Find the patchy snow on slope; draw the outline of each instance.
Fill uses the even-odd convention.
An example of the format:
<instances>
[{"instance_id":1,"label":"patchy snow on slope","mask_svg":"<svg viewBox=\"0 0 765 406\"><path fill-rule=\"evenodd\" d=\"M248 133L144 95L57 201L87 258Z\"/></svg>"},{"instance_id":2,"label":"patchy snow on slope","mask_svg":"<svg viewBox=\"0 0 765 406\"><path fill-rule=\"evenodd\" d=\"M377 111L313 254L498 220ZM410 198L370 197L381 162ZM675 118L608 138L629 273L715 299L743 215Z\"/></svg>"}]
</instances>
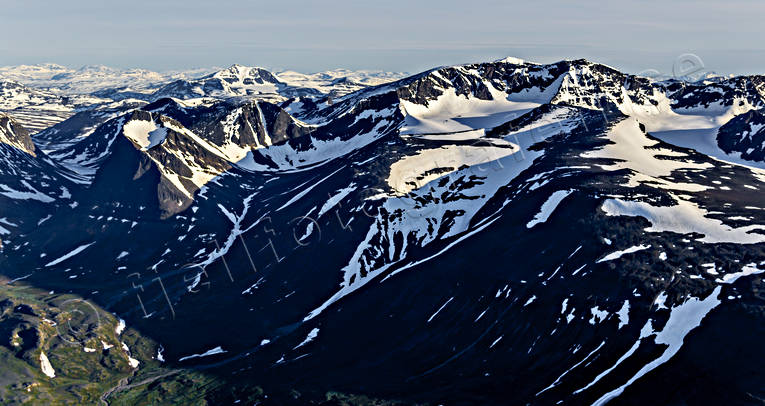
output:
<instances>
[{"instance_id":1,"label":"patchy snow on slope","mask_svg":"<svg viewBox=\"0 0 765 406\"><path fill-rule=\"evenodd\" d=\"M732 284L742 277L759 274L765 273L765 269L758 269L755 263L751 263L743 267L741 271L735 273L731 273L727 274L722 277L722 283L728 284Z\"/></svg>"},{"instance_id":2,"label":"patchy snow on slope","mask_svg":"<svg viewBox=\"0 0 765 406\"><path fill-rule=\"evenodd\" d=\"M129 356L128 357L128 363L131 367L135 369L139 366L140 363L141 362L136 359Z\"/></svg>"},{"instance_id":3,"label":"patchy snow on slope","mask_svg":"<svg viewBox=\"0 0 765 406\"><path fill-rule=\"evenodd\" d=\"M647 323L642 327L639 337L633 345L609 368L597 376L587 385L573 392L574 394L578 394L591 387L612 371L635 352L639 347L643 338L649 337L654 333L652 327L652 321L649 319Z\"/></svg>"},{"instance_id":4,"label":"patchy snow on slope","mask_svg":"<svg viewBox=\"0 0 765 406\"><path fill-rule=\"evenodd\" d=\"M334 195L330 196L328 200L323 204L317 216L320 217L337 205L347 196L356 189L355 184L351 183L348 187L343 188L337 191Z\"/></svg>"},{"instance_id":5,"label":"patchy snow on slope","mask_svg":"<svg viewBox=\"0 0 765 406\"><path fill-rule=\"evenodd\" d=\"M396 123L390 109L386 109L369 114L379 120L371 130L360 133L349 139L343 139L339 137L325 140L310 137L310 146L302 146L297 149L288 142L259 149L257 153L267 158L276 165L276 169L256 162L252 151L248 151L244 158L236 162L237 166L250 171L272 171L285 172L300 171L316 167L357 150L379 139L394 129Z\"/></svg>"},{"instance_id":6,"label":"patchy snow on slope","mask_svg":"<svg viewBox=\"0 0 765 406\"><path fill-rule=\"evenodd\" d=\"M513 139L522 159L515 159L516 154L506 155L494 160L480 159L474 162L485 162L447 173L425 184L403 196L390 197L383 202L378 215L346 266L342 270L341 288L321 305L307 315L306 320L315 317L332 304L363 286L392 267L397 266L386 278L416 266L439 255L492 224L499 217L487 218L470 229L472 217L504 186L533 164L534 160L544 154L543 150L528 148L544 139L565 132L571 125L567 116L568 108L560 108L543 116L544 126L525 128L506 135L505 140ZM401 265L407 258L410 243L422 247L436 241L457 238L436 253L426 258L413 260Z\"/></svg>"},{"instance_id":7,"label":"patchy snow on slope","mask_svg":"<svg viewBox=\"0 0 765 406\"><path fill-rule=\"evenodd\" d=\"M672 308L669 318L662 331L656 333L655 343L668 346L660 356L643 367L623 385L612 391L605 394L592 404L596 406L601 406L623 393L624 389L646 374L673 357L681 348L688 333L700 325L705 316L721 302L718 297L722 287L718 286L705 300L692 297L682 304ZM641 338L637 343L643 338L641 333Z\"/></svg>"},{"instance_id":8,"label":"patchy snow on slope","mask_svg":"<svg viewBox=\"0 0 765 406\"><path fill-rule=\"evenodd\" d=\"M617 199L609 199L604 202L601 208L610 216L620 216L643 217L652 224L644 230L651 232L671 232L685 234L694 232L705 236L696 240L706 243L721 243L726 242L744 244L751 244L765 242L765 235L750 232L756 230L765 230L765 225L752 225L736 228L725 225L722 221L705 217L708 212L691 202L676 198L676 206L654 206L646 202L628 201Z\"/></svg>"},{"instance_id":9,"label":"patchy snow on slope","mask_svg":"<svg viewBox=\"0 0 765 406\"><path fill-rule=\"evenodd\" d=\"M131 352L129 348L126 343L122 342L121 346L126 355L128 360L128 364L135 369L139 367L140 361L139 361L131 356Z\"/></svg>"},{"instance_id":10,"label":"patchy snow on slope","mask_svg":"<svg viewBox=\"0 0 765 406\"><path fill-rule=\"evenodd\" d=\"M713 166L707 163L696 163L680 160L685 154L662 148L655 147L659 142L649 139L640 128L637 120L633 118L628 118L615 125L606 135L609 140L614 142L599 149L581 154L586 158L606 158L618 161L608 165L600 165L604 170L613 171L628 169L634 171L629 182L624 186L635 187L644 182L656 183L658 187L666 189L688 191L692 192L706 190L706 186L694 184L680 183L667 179L675 171L681 169L707 169ZM675 159L660 159L661 156L669 156Z\"/></svg>"},{"instance_id":11,"label":"patchy snow on slope","mask_svg":"<svg viewBox=\"0 0 765 406\"><path fill-rule=\"evenodd\" d=\"M19 191L12 188L4 184L0 184L0 188L3 191L0 191L0 195L2 195L12 199L23 200L36 200L45 203L50 203L56 200L48 196L37 190L24 180L21 180L21 182L26 188L30 190L29 192Z\"/></svg>"},{"instance_id":12,"label":"patchy snow on slope","mask_svg":"<svg viewBox=\"0 0 765 406\"><path fill-rule=\"evenodd\" d=\"M421 150L415 155L406 157L392 164L389 175L386 181L398 195L404 195L434 180L456 171L464 165L469 166L484 164L495 161L519 151L519 146L506 141L503 146L485 145L464 146L460 145L450 145L432 149Z\"/></svg>"},{"instance_id":13,"label":"patchy snow on slope","mask_svg":"<svg viewBox=\"0 0 765 406\"><path fill-rule=\"evenodd\" d=\"M251 200L257 195L257 191L245 198L243 202L243 209L239 215L232 213L220 204L218 206L226 217L233 223L232 228L228 236L221 246L210 252L202 262L191 265L187 265L187 269L194 267L201 269L195 277L190 286L187 286L187 291L191 292L201 281L201 276L204 272L205 267L211 264L228 253L236 240L240 235L258 225L266 216L265 214L258 219L248 228L242 230L242 222L246 216L250 208Z\"/></svg>"},{"instance_id":14,"label":"patchy snow on slope","mask_svg":"<svg viewBox=\"0 0 765 406\"><path fill-rule=\"evenodd\" d=\"M275 211L279 211L287 207L295 202L299 200L306 195L315 187L335 174L345 167L343 166L321 179L312 183L312 184L306 187L277 209Z\"/></svg>"},{"instance_id":15,"label":"patchy snow on slope","mask_svg":"<svg viewBox=\"0 0 765 406\"><path fill-rule=\"evenodd\" d=\"M657 306L657 310L664 309L668 309L665 304L668 297L665 291L663 291L658 294L653 303Z\"/></svg>"},{"instance_id":16,"label":"patchy snow on slope","mask_svg":"<svg viewBox=\"0 0 765 406\"><path fill-rule=\"evenodd\" d=\"M531 221L528 222L526 226L527 228L531 228L538 224L546 222L549 217L561 202L569 195L574 191L572 190L563 190L554 192L543 204L540 210Z\"/></svg>"},{"instance_id":17,"label":"patchy snow on slope","mask_svg":"<svg viewBox=\"0 0 765 406\"><path fill-rule=\"evenodd\" d=\"M607 310L603 309L599 309L599 308L600 307L596 306L592 308L591 309L591 313L592 317L589 321L589 324L594 325L603 321L608 317L609 313Z\"/></svg>"},{"instance_id":18,"label":"patchy snow on slope","mask_svg":"<svg viewBox=\"0 0 765 406\"><path fill-rule=\"evenodd\" d=\"M546 391L556 386L560 383L562 378L568 374L571 371L576 368L580 365L585 362L601 348L605 345L606 341L602 341L599 345L580 361L575 364L571 367L562 373L553 383L536 394L537 396Z\"/></svg>"}]
</instances>

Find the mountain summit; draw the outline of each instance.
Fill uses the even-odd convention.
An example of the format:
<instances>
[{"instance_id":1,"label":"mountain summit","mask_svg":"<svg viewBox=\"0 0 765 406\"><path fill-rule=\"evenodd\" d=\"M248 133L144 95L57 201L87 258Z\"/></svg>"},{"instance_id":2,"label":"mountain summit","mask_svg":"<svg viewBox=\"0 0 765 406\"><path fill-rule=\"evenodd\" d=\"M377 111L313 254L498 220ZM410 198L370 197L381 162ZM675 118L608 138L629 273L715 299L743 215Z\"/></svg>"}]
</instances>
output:
<instances>
[{"instance_id":1,"label":"mountain summit","mask_svg":"<svg viewBox=\"0 0 765 406\"><path fill-rule=\"evenodd\" d=\"M765 267L764 144L765 77L756 75L699 81L651 80L583 59L541 64L508 58L497 61L435 68L410 76L342 72L306 75L236 65L197 78L174 78L138 92L106 87L63 120L29 136L3 115L0 175L0 266L7 279L51 293L47 303L25 295L35 316L15 302L1 319L9 345L0 345L0 356L14 362L5 379L17 386L29 381L29 396L93 401L179 403L306 405L311 404L757 404L765 399L765 375L755 360L764 359L765 304L761 292ZM89 317L60 340L40 315L63 313L63 293L110 313L108 335ZM78 381L97 372L123 375L98 391ZM20 392L2 391L0 399L11 403ZM69 368L70 360L82 358L82 371Z\"/></svg>"}]
</instances>

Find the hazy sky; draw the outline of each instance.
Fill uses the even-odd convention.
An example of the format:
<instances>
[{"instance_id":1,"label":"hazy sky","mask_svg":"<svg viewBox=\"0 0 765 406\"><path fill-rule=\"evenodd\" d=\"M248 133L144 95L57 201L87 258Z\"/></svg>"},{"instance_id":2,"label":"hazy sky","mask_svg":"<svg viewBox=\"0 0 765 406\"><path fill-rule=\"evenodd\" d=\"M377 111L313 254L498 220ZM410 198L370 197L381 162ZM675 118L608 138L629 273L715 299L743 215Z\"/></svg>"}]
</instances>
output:
<instances>
[{"instance_id":1,"label":"hazy sky","mask_svg":"<svg viewBox=\"0 0 765 406\"><path fill-rule=\"evenodd\" d=\"M228 65L235 63L310 72L341 67L356 69L378 69L414 72L441 65L493 60L510 55L541 62L583 57L633 72L651 69L670 74L676 56L690 52L700 56L708 70L724 73L765 73L765 2L758 0L678 0L608 1L535 0L527 1L411 0L342 1L146 0L0 0L0 66L52 62L74 67L89 64L102 64L124 68L137 67L159 70Z\"/></svg>"}]
</instances>

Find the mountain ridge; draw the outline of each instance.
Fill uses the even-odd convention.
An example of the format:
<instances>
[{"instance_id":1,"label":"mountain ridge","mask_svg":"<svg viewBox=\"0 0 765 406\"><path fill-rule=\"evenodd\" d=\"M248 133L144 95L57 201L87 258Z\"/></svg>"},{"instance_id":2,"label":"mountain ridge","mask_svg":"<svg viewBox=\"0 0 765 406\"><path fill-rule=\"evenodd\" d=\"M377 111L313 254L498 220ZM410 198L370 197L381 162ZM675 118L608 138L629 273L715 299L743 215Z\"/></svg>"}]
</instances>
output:
<instances>
[{"instance_id":1,"label":"mountain ridge","mask_svg":"<svg viewBox=\"0 0 765 406\"><path fill-rule=\"evenodd\" d=\"M264 404L322 404L334 391L413 404L622 404L725 403L755 404L765 398L763 372L751 360L761 358L765 305L759 292L765 270L764 162L760 159L765 94L761 75L697 83L649 80L581 59L538 65L513 58L492 62L441 67L343 94L346 81L336 93L267 97L211 93L200 98L112 102L87 108L30 138L39 145L37 157L0 144L14 155L0 170L0 201L2 205L0 266L6 276L54 292L71 292L112 312L161 349L162 366L183 371L206 371L215 383L197 393L201 399L232 403L268 393ZM213 81L245 86L252 70L237 68ZM153 368L158 359L136 350L139 372ZM39 376L55 384L69 372L51 355L56 377Z\"/></svg>"}]
</instances>

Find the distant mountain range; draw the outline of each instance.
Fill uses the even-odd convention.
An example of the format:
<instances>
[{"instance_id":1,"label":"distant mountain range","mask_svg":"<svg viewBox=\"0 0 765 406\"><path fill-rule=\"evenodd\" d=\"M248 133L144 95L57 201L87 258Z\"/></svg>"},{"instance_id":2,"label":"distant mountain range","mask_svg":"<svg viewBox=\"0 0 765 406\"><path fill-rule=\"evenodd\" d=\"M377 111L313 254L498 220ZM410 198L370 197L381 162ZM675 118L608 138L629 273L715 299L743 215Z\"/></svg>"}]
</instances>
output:
<instances>
[{"instance_id":1,"label":"distant mountain range","mask_svg":"<svg viewBox=\"0 0 765 406\"><path fill-rule=\"evenodd\" d=\"M9 301L0 315L0 357L13 366L0 373L2 403L36 402L142 404L380 405L593 404L760 404L765 401L765 375L758 360L765 359L765 298L762 294L765 270L765 76L653 80L582 59L540 65L509 57L498 61L436 68L410 76L392 73L336 71L307 75L237 65L211 72L166 74L93 68L71 71L52 65L0 69L0 234L0 273L8 279ZM63 335L51 327L66 320L63 300L79 300L104 314L106 331L90 318Z\"/></svg>"},{"instance_id":2,"label":"distant mountain range","mask_svg":"<svg viewBox=\"0 0 765 406\"><path fill-rule=\"evenodd\" d=\"M0 111L10 113L30 131L37 132L67 118L77 112L114 101L133 99L144 101L154 101L164 97L171 97L183 100L204 97L227 97L244 96L283 101L285 97L333 95L341 96L366 87L400 79L405 74L377 71L352 71L340 69L312 74L304 74L291 71L272 73L262 68L233 65L226 69L199 69L184 71L156 72L140 69L118 69L96 65L73 69L54 64L41 64L0 67Z\"/></svg>"}]
</instances>

